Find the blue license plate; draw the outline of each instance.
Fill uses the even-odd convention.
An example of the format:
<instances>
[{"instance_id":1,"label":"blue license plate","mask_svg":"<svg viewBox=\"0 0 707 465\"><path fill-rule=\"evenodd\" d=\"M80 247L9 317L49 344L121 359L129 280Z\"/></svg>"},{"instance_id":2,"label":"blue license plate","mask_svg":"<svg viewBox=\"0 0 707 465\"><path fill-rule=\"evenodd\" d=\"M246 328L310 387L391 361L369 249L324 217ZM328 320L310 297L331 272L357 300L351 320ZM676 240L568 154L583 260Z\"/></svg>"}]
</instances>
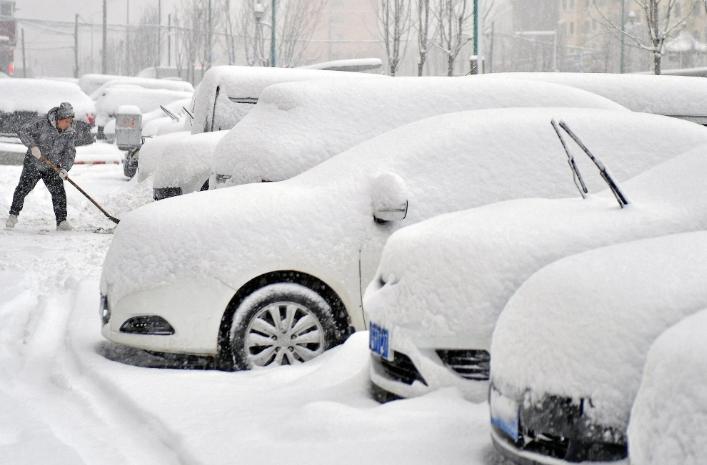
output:
<instances>
[{"instance_id":1,"label":"blue license plate","mask_svg":"<svg viewBox=\"0 0 707 465\"><path fill-rule=\"evenodd\" d=\"M369 348L373 353L382 357L388 360L392 360L392 355L389 348L389 330L371 322L369 330Z\"/></svg>"},{"instance_id":2,"label":"blue license plate","mask_svg":"<svg viewBox=\"0 0 707 465\"><path fill-rule=\"evenodd\" d=\"M518 441L520 436L519 429L519 406L516 400L504 396L496 389L492 386L490 396L490 405L491 423L509 437L514 443Z\"/></svg>"}]
</instances>

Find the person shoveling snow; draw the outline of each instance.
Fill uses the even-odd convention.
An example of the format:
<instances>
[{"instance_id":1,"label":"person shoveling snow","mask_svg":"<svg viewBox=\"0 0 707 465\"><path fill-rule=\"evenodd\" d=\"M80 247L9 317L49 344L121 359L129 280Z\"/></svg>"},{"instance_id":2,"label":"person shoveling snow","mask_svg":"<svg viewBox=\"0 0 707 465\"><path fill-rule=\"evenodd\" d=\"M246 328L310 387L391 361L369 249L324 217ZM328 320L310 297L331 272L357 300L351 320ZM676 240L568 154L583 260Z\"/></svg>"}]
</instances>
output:
<instances>
[{"instance_id":1,"label":"person shoveling snow","mask_svg":"<svg viewBox=\"0 0 707 465\"><path fill-rule=\"evenodd\" d=\"M13 228L17 222L19 214L23 207L25 198L34 188L39 180L43 181L51 195L58 230L69 230L73 229L67 221L66 193L64 187L63 182L72 166L76 155L75 146L75 132L72 126L74 115L73 107L69 102L63 102L57 107L51 109L47 114L24 126L18 132L21 142L28 147L23 164L23 168L18 185L15 190L12 203L6 224L6 228ZM59 168L59 173L53 170L41 160L44 156Z\"/></svg>"},{"instance_id":2,"label":"person shoveling snow","mask_svg":"<svg viewBox=\"0 0 707 465\"><path fill-rule=\"evenodd\" d=\"M112 221L117 224L118 220L107 213L93 199L68 177L68 171L73 166L76 154L75 146L76 133L72 126L74 115L72 104L63 101L58 107L53 108L44 116L22 127L18 133L20 139L28 148L23 164L23 168L18 185L15 190L12 203L5 228L12 229L17 224L19 214L23 207L25 197L33 190L41 178L51 195L58 231L68 231L73 229L67 220L67 200L63 182L68 181L86 197Z\"/></svg>"}]
</instances>

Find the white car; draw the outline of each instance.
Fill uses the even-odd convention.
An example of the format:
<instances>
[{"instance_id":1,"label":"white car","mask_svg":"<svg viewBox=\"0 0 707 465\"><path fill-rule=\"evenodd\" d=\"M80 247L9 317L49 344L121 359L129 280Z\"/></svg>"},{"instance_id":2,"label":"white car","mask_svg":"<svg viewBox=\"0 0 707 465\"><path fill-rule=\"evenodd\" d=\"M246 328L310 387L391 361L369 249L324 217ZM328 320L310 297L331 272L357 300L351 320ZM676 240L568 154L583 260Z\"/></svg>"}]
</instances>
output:
<instances>
[{"instance_id":1,"label":"white car","mask_svg":"<svg viewBox=\"0 0 707 465\"><path fill-rule=\"evenodd\" d=\"M569 462L611 462L627 458L626 430L649 348L658 336L678 321L707 307L707 232L701 231L619 244L566 257L540 270L527 280L510 300L499 318L493 337L489 402L493 442L499 452L515 463L557 464L559 460Z\"/></svg>"},{"instance_id":2,"label":"white car","mask_svg":"<svg viewBox=\"0 0 707 465\"><path fill-rule=\"evenodd\" d=\"M707 309L681 321L663 333L651 346L643 371L643 377L631 413L628 430L629 455L633 465L661 465L665 464L702 465L707 457L707 444L704 439L707 435L707 347L705 335L707 331Z\"/></svg>"},{"instance_id":3,"label":"white car","mask_svg":"<svg viewBox=\"0 0 707 465\"><path fill-rule=\"evenodd\" d=\"M542 81L574 87L585 90L610 99L633 111L651 113L684 119L705 125L707 121L707 80L701 77L603 73L593 73L519 72L517 73L502 73L474 76L473 79L497 79L498 77L519 79L526 81Z\"/></svg>"},{"instance_id":4,"label":"white car","mask_svg":"<svg viewBox=\"0 0 707 465\"><path fill-rule=\"evenodd\" d=\"M105 262L101 279L103 335L113 342L155 351L214 355L241 368L303 362L345 339L352 330L365 328L361 306L362 292L374 274L385 241L396 229L445 213L506 199L533 196L562 197L576 192L549 119L562 116L606 155L619 179L631 177L670 155L642 151L643 147L656 144L668 147L671 132L679 133L685 125L702 131L698 125L658 116L592 109L528 109L477 110L446 114L404 126L362 144L284 182L251 184L175 198L145 206L126 215L118 226ZM588 180L594 188L602 181Z\"/></svg>"},{"instance_id":5,"label":"white car","mask_svg":"<svg viewBox=\"0 0 707 465\"><path fill-rule=\"evenodd\" d=\"M135 86L147 89L153 89L192 93L194 92L194 87L188 82L176 80L153 79L124 76L106 81L96 90L89 94L93 100L97 100L109 89L113 87Z\"/></svg>"},{"instance_id":6,"label":"white car","mask_svg":"<svg viewBox=\"0 0 707 465\"><path fill-rule=\"evenodd\" d=\"M186 130L186 121L187 119L186 110L191 104L191 99L182 99L167 104L163 107L170 113L166 113L161 107L143 115L142 122L142 133L143 137L154 137L165 134Z\"/></svg>"},{"instance_id":7,"label":"white car","mask_svg":"<svg viewBox=\"0 0 707 465\"><path fill-rule=\"evenodd\" d=\"M209 70L200 84L195 95L187 124L193 134L230 130L255 106L261 93L266 87L277 83L304 80L338 80L350 82L366 79L365 74L259 67L221 66ZM179 157L166 157L149 163L156 168L155 173L142 170L142 176L154 175L153 183L155 200L196 191L203 187L208 188L212 161L215 146L209 143L203 144L195 142L187 152L177 145L164 153L179 154ZM217 137L200 138L199 141L217 141L222 135Z\"/></svg>"},{"instance_id":8,"label":"white car","mask_svg":"<svg viewBox=\"0 0 707 465\"><path fill-rule=\"evenodd\" d=\"M499 314L515 291L532 273L561 257L609 244L697 229L707 229L707 191L702 174L707 168L707 145L702 145L676 158L669 160L622 184L625 192L634 204L619 209L609 191L586 199L522 199L442 216L399 231L386 244L377 275L368 288L364 304L371 326L372 350L371 381L378 400L417 396L442 387L456 386L471 400L479 402L486 398L492 332ZM704 138L707 132L697 125L683 122L686 138L680 141L679 131L672 133L656 127L656 133L645 138L631 157L637 157L642 149L646 156L668 158ZM606 160L612 149L615 157L626 156L622 146L595 150ZM556 181L573 176L565 164L566 172L558 173ZM591 168L581 170L596 179L597 173Z\"/></svg>"},{"instance_id":9,"label":"white car","mask_svg":"<svg viewBox=\"0 0 707 465\"><path fill-rule=\"evenodd\" d=\"M181 145L183 140L191 135L190 131L183 130L151 138L146 138L144 143L140 148L138 159L139 160L137 176L139 182L143 182L156 171L159 165L159 161L163 155L168 156L173 147Z\"/></svg>"},{"instance_id":10,"label":"white car","mask_svg":"<svg viewBox=\"0 0 707 465\"><path fill-rule=\"evenodd\" d=\"M260 102L223 140L219 145L214 156L210 187L215 188L255 182L285 180L297 175L325 160L371 138L397 127L435 115L459 111L511 107L569 107L626 110L617 104L597 95L572 88L539 82L518 83L514 80L477 80L446 78L404 78L367 80L354 83L338 81L286 83L270 87L263 92Z\"/></svg>"}]
</instances>

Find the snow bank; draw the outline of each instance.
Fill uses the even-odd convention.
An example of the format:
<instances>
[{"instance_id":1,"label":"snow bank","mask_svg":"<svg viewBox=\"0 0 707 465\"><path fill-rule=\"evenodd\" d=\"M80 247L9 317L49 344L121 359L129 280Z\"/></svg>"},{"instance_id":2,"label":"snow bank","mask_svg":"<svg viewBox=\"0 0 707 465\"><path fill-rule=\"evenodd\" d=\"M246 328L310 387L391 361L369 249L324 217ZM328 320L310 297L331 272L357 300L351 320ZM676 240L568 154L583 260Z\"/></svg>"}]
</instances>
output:
<instances>
[{"instance_id":1,"label":"snow bank","mask_svg":"<svg viewBox=\"0 0 707 465\"><path fill-rule=\"evenodd\" d=\"M187 138L190 134L187 130L177 132L146 139L139 152L138 173L139 180L142 181L153 174L160 164L163 155L170 147L173 142L177 144L182 140Z\"/></svg>"},{"instance_id":2,"label":"snow bank","mask_svg":"<svg viewBox=\"0 0 707 465\"><path fill-rule=\"evenodd\" d=\"M128 214L119 225L104 268L104 283L110 283L111 298L118 300L136 291L197 276L214 277L238 289L242 279L273 270L292 269L307 271L337 285L343 300L356 305L360 302L359 264L357 258L365 248L364 286L372 277L384 242L394 230L444 213L514 198L534 196L561 197L577 195L562 149L549 122L554 117L563 118L610 166L619 180L627 179L676 154L676 148L706 142L707 130L692 123L653 115L586 109L528 109L475 110L438 116L387 132L284 182L251 184L168 200ZM371 181L384 171L399 175L408 187L410 208L406 220L378 228L372 221ZM595 190L604 185L600 178L588 176L587 183ZM578 163L588 173L587 161L578 158ZM513 137L508 135L507 128L513 127Z\"/></svg>"},{"instance_id":3,"label":"snow bank","mask_svg":"<svg viewBox=\"0 0 707 465\"><path fill-rule=\"evenodd\" d=\"M241 184L265 180L276 181L290 178L359 143L397 127L438 114L467 110L509 107L581 107L620 110L620 106L603 98L580 90L544 83L519 83L513 80L479 80L448 78L398 78L361 81L354 84L339 81L286 83L272 86L264 91L256 108L232 131L227 135L217 149L213 167L213 173L233 176L228 184ZM444 145L441 136L430 135Z\"/></svg>"},{"instance_id":4,"label":"snow bank","mask_svg":"<svg viewBox=\"0 0 707 465\"><path fill-rule=\"evenodd\" d=\"M76 163L93 163L97 162L108 163L119 163L123 157L123 153L114 145L98 141L90 145L82 146L76 148Z\"/></svg>"},{"instance_id":5,"label":"snow bank","mask_svg":"<svg viewBox=\"0 0 707 465\"><path fill-rule=\"evenodd\" d=\"M592 401L585 404L584 414L595 423L625 431L634 399L639 387L645 359L651 344L663 331L683 318L707 307L707 288L703 280L707 273L707 232L702 231L620 244L567 257L544 268L528 279L510 300L500 317L493 336L491 369L493 381L503 392L517 393L529 390L532 399L548 394Z\"/></svg>"},{"instance_id":6,"label":"snow bank","mask_svg":"<svg viewBox=\"0 0 707 465\"><path fill-rule=\"evenodd\" d=\"M686 318L662 334L653 344L648 354L641 384L632 409L629 427L629 455L633 465L660 465L667 464L698 465L703 464L707 455L707 444L704 439L707 435L707 340L704 335L707 330L707 309Z\"/></svg>"},{"instance_id":7,"label":"snow bank","mask_svg":"<svg viewBox=\"0 0 707 465\"><path fill-rule=\"evenodd\" d=\"M174 140L163 149L163 155L159 164L153 172L153 188L174 187L181 187L183 193L198 191L209 178L211 163L215 148L228 131L218 131L208 133L194 134L190 136Z\"/></svg>"},{"instance_id":8,"label":"snow bank","mask_svg":"<svg viewBox=\"0 0 707 465\"><path fill-rule=\"evenodd\" d=\"M499 74L482 75L481 79L513 78L517 79L550 82L583 89L608 98L634 111L653 113L669 116L700 117L707 119L707 80L701 77L663 76L628 74L583 73L497 73ZM479 78L475 75L472 79Z\"/></svg>"},{"instance_id":9,"label":"snow bank","mask_svg":"<svg viewBox=\"0 0 707 465\"><path fill-rule=\"evenodd\" d=\"M231 102L228 97L257 99L265 88L276 83L314 79L359 79L379 77L374 75L328 71L281 68L233 66L218 66L210 69L204 76L196 92L194 111L194 119L191 123L191 133L207 132L213 130L223 130L232 128L255 106L251 104ZM212 122L212 115L216 115L216 120Z\"/></svg>"},{"instance_id":10,"label":"snow bank","mask_svg":"<svg viewBox=\"0 0 707 465\"><path fill-rule=\"evenodd\" d=\"M186 92L157 89L147 89L139 87L112 87L104 92L100 98L96 101L96 124L99 126L105 126L109 118L115 116L120 105L135 105L144 113L157 109L161 106L177 100L181 100L190 98L192 94Z\"/></svg>"},{"instance_id":11,"label":"snow bank","mask_svg":"<svg viewBox=\"0 0 707 465\"><path fill-rule=\"evenodd\" d=\"M609 191L585 199L520 199L440 216L398 231L387 241L377 275L384 281L394 281L394 286L382 286L378 278L371 282L366 294L365 307L370 319L384 325L392 334L403 333L420 347L478 349L489 350L491 337L498 316L516 289L537 270L562 257L610 244L673 233L707 228L707 204L702 173L707 169L707 145L703 145L657 166L621 185L634 203L627 209L619 209ZM630 154L635 138L622 140L604 140L608 147L627 157L638 156L641 152ZM668 158L687 146L690 142L671 147L646 146L639 150ZM581 166L585 179L593 183L599 178L596 169ZM659 132L642 141L648 144L658 143L663 134ZM571 179L571 173L565 164L565 172L557 172L559 181L563 175ZM607 163L611 169L625 160L615 159ZM689 125L698 132L705 132L696 125ZM606 150L597 146L597 154Z\"/></svg>"},{"instance_id":12,"label":"snow bank","mask_svg":"<svg viewBox=\"0 0 707 465\"><path fill-rule=\"evenodd\" d=\"M0 82L0 112L26 111L30 112L45 113L62 102L67 101L72 104L77 119L85 120L87 115L95 112L93 101L86 95L75 84L56 81L36 79L5 79Z\"/></svg>"}]
</instances>

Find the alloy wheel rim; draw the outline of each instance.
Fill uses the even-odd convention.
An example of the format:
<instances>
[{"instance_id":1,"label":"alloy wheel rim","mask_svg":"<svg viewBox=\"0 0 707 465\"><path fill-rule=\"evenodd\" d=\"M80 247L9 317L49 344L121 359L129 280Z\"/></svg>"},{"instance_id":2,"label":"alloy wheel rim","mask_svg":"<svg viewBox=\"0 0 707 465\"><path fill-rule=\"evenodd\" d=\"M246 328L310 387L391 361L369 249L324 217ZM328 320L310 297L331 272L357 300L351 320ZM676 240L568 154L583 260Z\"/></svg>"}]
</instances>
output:
<instances>
[{"instance_id":1,"label":"alloy wheel rim","mask_svg":"<svg viewBox=\"0 0 707 465\"><path fill-rule=\"evenodd\" d=\"M287 301L271 303L258 311L248 324L245 335L245 349L249 365L254 368L267 366L290 365L297 365L305 362L319 355L324 351L325 343L325 334L322 326L315 314L308 308L298 303Z\"/></svg>"}]
</instances>

